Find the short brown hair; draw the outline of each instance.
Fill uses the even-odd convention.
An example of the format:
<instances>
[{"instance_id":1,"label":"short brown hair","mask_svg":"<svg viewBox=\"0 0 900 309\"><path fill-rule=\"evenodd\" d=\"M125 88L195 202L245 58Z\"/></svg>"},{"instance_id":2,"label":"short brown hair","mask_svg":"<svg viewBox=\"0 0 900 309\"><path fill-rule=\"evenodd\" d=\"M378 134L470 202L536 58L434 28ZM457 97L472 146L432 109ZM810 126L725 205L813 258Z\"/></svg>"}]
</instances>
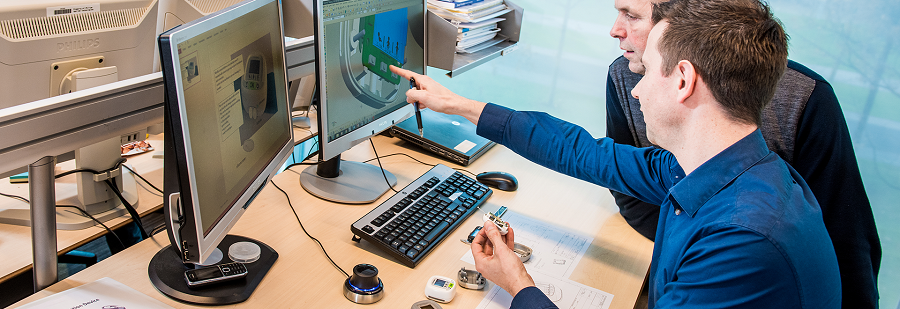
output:
<instances>
[{"instance_id":1,"label":"short brown hair","mask_svg":"<svg viewBox=\"0 0 900 309\"><path fill-rule=\"evenodd\" d=\"M762 111L773 98L777 84L783 74L787 64L788 38L779 20L774 17L766 4L757 0L673 0L666 2L653 4L652 22L655 24L664 19L669 25L659 39L658 48L661 55L663 74L669 76L679 61L684 60L691 62L708 86L714 97L725 109L733 120L743 123L759 125Z\"/></svg>"}]
</instances>

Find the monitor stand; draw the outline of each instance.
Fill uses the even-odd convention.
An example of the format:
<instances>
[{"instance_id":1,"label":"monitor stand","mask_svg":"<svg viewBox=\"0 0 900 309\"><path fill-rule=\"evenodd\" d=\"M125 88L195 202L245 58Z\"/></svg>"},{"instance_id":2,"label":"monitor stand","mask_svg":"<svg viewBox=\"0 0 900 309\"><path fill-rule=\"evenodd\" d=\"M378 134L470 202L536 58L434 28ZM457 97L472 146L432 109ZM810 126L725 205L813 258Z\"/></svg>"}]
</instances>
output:
<instances>
[{"instance_id":1,"label":"monitor stand","mask_svg":"<svg viewBox=\"0 0 900 309\"><path fill-rule=\"evenodd\" d=\"M248 299L278 258L278 253L267 245L259 241L245 237L233 235L226 235L217 247L225 253L233 243L245 241L259 245L261 252L259 260L245 264L249 273L246 278L212 285L194 288L189 288L185 280L184 271L193 269L192 265L184 265L176 250L169 245L159 251L149 263L148 272L151 281L155 288L165 295L175 300L187 303L205 305L223 305L239 303ZM232 263L226 253L222 259L222 263Z\"/></svg>"},{"instance_id":2,"label":"monitor stand","mask_svg":"<svg viewBox=\"0 0 900 309\"><path fill-rule=\"evenodd\" d=\"M339 155L334 158L306 168L300 175L300 182L303 188L311 194L323 199L340 203L351 204L366 204L374 202L390 189L385 180L385 176L392 187L397 184L397 178L391 173L385 170L383 175L380 167L364 163L349 161L341 161Z\"/></svg>"}]
</instances>

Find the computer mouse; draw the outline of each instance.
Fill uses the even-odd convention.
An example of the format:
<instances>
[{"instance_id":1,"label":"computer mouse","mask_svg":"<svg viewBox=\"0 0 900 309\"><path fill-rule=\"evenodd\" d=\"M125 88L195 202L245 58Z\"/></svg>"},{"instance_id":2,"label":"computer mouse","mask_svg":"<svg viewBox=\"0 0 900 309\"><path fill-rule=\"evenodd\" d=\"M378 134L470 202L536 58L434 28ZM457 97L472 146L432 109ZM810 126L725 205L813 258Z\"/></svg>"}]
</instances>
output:
<instances>
[{"instance_id":1,"label":"computer mouse","mask_svg":"<svg viewBox=\"0 0 900 309\"><path fill-rule=\"evenodd\" d=\"M518 183L515 177L508 173L497 171L490 172L485 172L481 173L476 176L476 180L481 183L494 188L505 191L514 191L518 188Z\"/></svg>"}]
</instances>

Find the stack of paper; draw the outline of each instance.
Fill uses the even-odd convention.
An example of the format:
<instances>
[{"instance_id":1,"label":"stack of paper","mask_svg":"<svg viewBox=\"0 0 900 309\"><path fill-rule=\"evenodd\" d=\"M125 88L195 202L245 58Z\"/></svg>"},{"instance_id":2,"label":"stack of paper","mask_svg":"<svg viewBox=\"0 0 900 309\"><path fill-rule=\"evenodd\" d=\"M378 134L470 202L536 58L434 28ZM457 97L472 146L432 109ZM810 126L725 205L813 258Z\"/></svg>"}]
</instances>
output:
<instances>
[{"instance_id":1,"label":"stack of paper","mask_svg":"<svg viewBox=\"0 0 900 309\"><path fill-rule=\"evenodd\" d=\"M512 11L502 0L428 0L428 9L434 14L446 19L458 28L456 51L460 53L473 53L507 40L506 36L498 35L500 30L497 23L506 19L497 17Z\"/></svg>"}]
</instances>

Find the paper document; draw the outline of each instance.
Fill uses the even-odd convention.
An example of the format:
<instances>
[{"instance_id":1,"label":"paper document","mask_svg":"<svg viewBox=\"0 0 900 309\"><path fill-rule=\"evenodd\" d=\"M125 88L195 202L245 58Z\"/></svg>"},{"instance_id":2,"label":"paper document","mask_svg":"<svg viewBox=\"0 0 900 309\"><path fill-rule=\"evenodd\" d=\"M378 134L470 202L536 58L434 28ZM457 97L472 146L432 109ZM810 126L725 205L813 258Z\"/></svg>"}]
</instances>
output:
<instances>
[{"instance_id":1,"label":"paper document","mask_svg":"<svg viewBox=\"0 0 900 309\"><path fill-rule=\"evenodd\" d=\"M593 238L562 229L508 210L502 219L509 223L514 230L515 242L528 246L533 250L531 258L525 264L526 268L533 277L537 271L556 278L568 278L572 273L592 242ZM460 259L474 265L474 258L470 250Z\"/></svg>"},{"instance_id":2,"label":"paper document","mask_svg":"<svg viewBox=\"0 0 900 309\"><path fill-rule=\"evenodd\" d=\"M532 273L531 275L535 282L535 286L543 292L558 308L577 309L608 309L614 296L609 293L577 283L573 281L555 278L537 273ZM476 308L479 309L503 309L510 308L513 297L504 290L495 285Z\"/></svg>"},{"instance_id":3,"label":"paper document","mask_svg":"<svg viewBox=\"0 0 900 309\"><path fill-rule=\"evenodd\" d=\"M173 308L153 298L110 278L103 278L96 281L55 294L20 307L22 309L70 309L74 308L83 309L124 308L133 309L171 309Z\"/></svg>"},{"instance_id":4,"label":"paper document","mask_svg":"<svg viewBox=\"0 0 900 309\"><path fill-rule=\"evenodd\" d=\"M476 28L486 26L488 25L497 23L505 20L505 18L501 18L497 17L498 18L492 18L488 19L475 23L460 23L456 26L459 28Z\"/></svg>"}]
</instances>

